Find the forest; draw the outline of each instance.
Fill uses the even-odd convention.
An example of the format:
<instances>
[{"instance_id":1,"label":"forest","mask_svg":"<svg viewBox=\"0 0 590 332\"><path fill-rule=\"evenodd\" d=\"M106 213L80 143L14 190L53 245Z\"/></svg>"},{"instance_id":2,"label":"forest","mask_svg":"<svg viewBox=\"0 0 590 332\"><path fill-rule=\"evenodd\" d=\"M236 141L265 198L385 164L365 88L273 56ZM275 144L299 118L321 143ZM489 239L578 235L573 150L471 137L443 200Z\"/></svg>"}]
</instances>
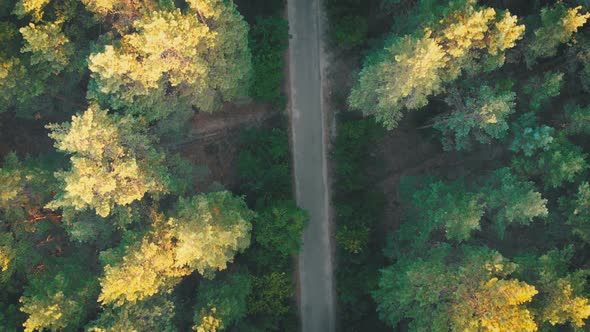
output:
<instances>
[{"instance_id":1,"label":"forest","mask_svg":"<svg viewBox=\"0 0 590 332\"><path fill-rule=\"evenodd\" d=\"M239 327L239 331L296 331L294 258L308 217L292 200L290 153L284 108L283 78L284 54L289 42L283 1L169 0L17 0L0 2L0 152L3 161L0 170L0 331L220 331ZM209 170L191 160L177 145L190 136L193 115L223 112L228 104L247 105L261 103L274 114L272 123L241 130L231 141L236 144L231 186L211 178ZM212 155L219 146L209 144Z\"/></svg>"},{"instance_id":2,"label":"forest","mask_svg":"<svg viewBox=\"0 0 590 332\"><path fill-rule=\"evenodd\" d=\"M340 331L587 331L590 314L590 186L588 182L588 136L590 132L590 57L589 2L530 0L383 1L327 0L326 7L330 22L329 41L340 63L334 63L331 75L340 83L332 97L340 128L333 150L337 256L336 282Z\"/></svg>"},{"instance_id":3,"label":"forest","mask_svg":"<svg viewBox=\"0 0 590 332\"><path fill-rule=\"evenodd\" d=\"M0 2L0 331L130 331L299 331L297 260L309 216L295 201L286 76L289 27L285 0L4 0ZM480 331L485 332L590 331L590 23L590 0L322 0L328 63L329 107L335 123L329 150L333 220L337 331ZM230 115L238 119L238 127L198 136L198 128L229 123ZM253 124L246 117L260 109L266 118Z\"/></svg>"}]
</instances>

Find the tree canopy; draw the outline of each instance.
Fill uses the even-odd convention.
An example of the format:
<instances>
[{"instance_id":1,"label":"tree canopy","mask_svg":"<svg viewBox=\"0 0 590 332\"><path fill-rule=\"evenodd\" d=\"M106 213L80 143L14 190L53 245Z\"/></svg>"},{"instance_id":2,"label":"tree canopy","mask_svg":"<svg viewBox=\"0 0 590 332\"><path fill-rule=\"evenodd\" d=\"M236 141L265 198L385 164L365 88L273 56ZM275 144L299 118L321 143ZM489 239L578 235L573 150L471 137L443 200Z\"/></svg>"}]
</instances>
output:
<instances>
[{"instance_id":1,"label":"tree canopy","mask_svg":"<svg viewBox=\"0 0 590 332\"><path fill-rule=\"evenodd\" d=\"M150 140L140 122L129 116L119 117L109 115L107 111L93 106L80 115L73 116L71 123L47 125L51 130L50 137L55 140L55 147L60 151L70 154L72 167L69 171L60 171L55 175L64 182L64 191L47 206L51 208L70 207L79 210L90 208L95 209L97 214L103 217L108 216L115 205L127 205L142 198L146 193L160 193L166 191L167 179L166 169L162 164L162 156L152 148Z\"/></svg>"},{"instance_id":2,"label":"tree canopy","mask_svg":"<svg viewBox=\"0 0 590 332\"><path fill-rule=\"evenodd\" d=\"M420 23L420 28L413 33L401 36L393 35L387 40L384 48L368 57L349 98L350 107L374 116L389 129L396 127L405 110L415 110L427 105L429 97L441 94L446 88L446 84L455 81L462 73L466 75L494 70L504 64L506 50L515 46L515 42L523 37L525 26L517 24L517 18L507 11L499 12L492 8L478 6L474 0L453 1L438 15L430 20Z\"/></svg>"}]
</instances>

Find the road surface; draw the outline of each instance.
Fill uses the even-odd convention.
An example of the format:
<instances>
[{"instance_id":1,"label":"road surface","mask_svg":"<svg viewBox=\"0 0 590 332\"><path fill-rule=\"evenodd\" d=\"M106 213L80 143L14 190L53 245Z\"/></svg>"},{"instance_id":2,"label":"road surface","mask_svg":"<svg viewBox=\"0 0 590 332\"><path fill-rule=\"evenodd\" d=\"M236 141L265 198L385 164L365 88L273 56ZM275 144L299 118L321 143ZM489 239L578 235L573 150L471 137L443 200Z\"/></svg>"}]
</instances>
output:
<instances>
[{"instance_id":1,"label":"road surface","mask_svg":"<svg viewBox=\"0 0 590 332\"><path fill-rule=\"evenodd\" d=\"M309 224L304 233L303 247L299 257L300 315L302 332L331 332L335 329L331 247L330 243L329 210L329 188L327 184L327 171L325 133L325 119L322 86L322 54L320 0L288 0L288 16L291 34L289 53L290 93L291 121L296 198L299 205L310 213Z\"/></svg>"}]
</instances>

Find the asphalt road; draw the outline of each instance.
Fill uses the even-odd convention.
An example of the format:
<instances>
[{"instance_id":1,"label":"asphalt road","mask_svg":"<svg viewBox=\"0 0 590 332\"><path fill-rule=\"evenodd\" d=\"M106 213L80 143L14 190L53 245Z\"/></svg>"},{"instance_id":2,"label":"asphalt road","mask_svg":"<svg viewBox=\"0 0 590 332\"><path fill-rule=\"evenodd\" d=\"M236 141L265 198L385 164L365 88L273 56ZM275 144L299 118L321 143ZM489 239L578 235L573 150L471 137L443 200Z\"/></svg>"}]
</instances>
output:
<instances>
[{"instance_id":1,"label":"asphalt road","mask_svg":"<svg viewBox=\"0 0 590 332\"><path fill-rule=\"evenodd\" d=\"M299 257L299 276L301 325L303 332L334 332L334 303L329 218L329 195L327 181L327 169L325 135L326 131L322 85L322 54L320 0L288 0L288 16L291 36L289 52L291 120L296 198L299 205L310 213L309 225L304 233L303 247Z\"/></svg>"}]
</instances>

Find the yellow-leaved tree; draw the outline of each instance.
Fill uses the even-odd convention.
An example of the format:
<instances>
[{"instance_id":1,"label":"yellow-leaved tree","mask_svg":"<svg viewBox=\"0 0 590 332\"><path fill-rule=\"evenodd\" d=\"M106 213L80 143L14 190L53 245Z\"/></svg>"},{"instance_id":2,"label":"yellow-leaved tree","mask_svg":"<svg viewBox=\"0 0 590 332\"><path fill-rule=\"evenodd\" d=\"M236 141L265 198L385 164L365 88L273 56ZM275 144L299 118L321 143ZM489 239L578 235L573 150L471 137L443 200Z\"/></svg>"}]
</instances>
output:
<instances>
[{"instance_id":1,"label":"yellow-leaved tree","mask_svg":"<svg viewBox=\"0 0 590 332\"><path fill-rule=\"evenodd\" d=\"M52 131L49 135L54 141L57 149L71 155L71 170L57 172L56 176L63 182L63 191L46 207L54 209L68 207L78 210L95 209L97 214L105 218L116 205L126 205L143 198L146 193L155 194L165 192L168 180L167 170L163 163L163 156L151 147L151 141L144 126L130 116L120 117L111 115L95 106L92 106L82 114L73 116L71 123L51 124L46 127Z\"/></svg>"},{"instance_id":2,"label":"yellow-leaved tree","mask_svg":"<svg viewBox=\"0 0 590 332\"><path fill-rule=\"evenodd\" d=\"M580 14L581 6L570 8L566 7L562 2L558 2L552 7L546 7L541 10L541 18L542 24L538 29L534 30L534 36L529 43L525 52L525 57L527 65L531 65L535 63L537 59L554 56L557 54L558 46L569 41L577 30L586 23L587 19L590 18L590 13Z\"/></svg>"},{"instance_id":3,"label":"yellow-leaved tree","mask_svg":"<svg viewBox=\"0 0 590 332\"><path fill-rule=\"evenodd\" d=\"M174 216L169 218L155 212L151 215L154 221L152 229L144 234L128 234L126 240L118 247L102 254L106 272L101 280L102 290L98 300L105 304L122 305L127 302L142 300L157 293L170 291L182 278L196 271L205 276L212 276L213 272L225 269L228 262L232 261L234 256L248 247L250 243L251 218L255 215L247 207L242 198L233 196L227 191L199 195L188 199L180 199Z\"/></svg>"},{"instance_id":4,"label":"yellow-leaved tree","mask_svg":"<svg viewBox=\"0 0 590 332\"><path fill-rule=\"evenodd\" d=\"M179 9L150 11L141 9L129 33L125 33L119 42L104 46L104 50L91 55L88 61L92 79L88 95L91 99L106 102L115 109L122 109L145 116L149 121L159 120L175 112L191 113L193 108L208 112L216 111L223 102L232 101L247 94L251 73L251 57L247 42L248 26L232 2L217 0L190 2L192 8L183 13Z\"/></svg>"},{"instance_id":5,"label":"yellow-leaved tree","mask_svg":"<svg viewBox=\"0 0 590 332\"><path fill-rule=\"evenodd\" d=\"M537 331L537 326L533 314L526 306L538 292L535 287L510 276L517 267L497 252L486 247L463 246L456 248L443 244L431 250L423 260L404 256L394 264L382 270L378 288L374 295L381 318L394 328L403 319L407 319L411 331L453 331L484 332L501 331L512 332Z\"/></svg>"},{"instance_id":6,"label":"yellow-leaved tree","mask_svg":"<svg viewBox=\"0 0 590 332\"><path fill-rule=\"evenodd\" d=\"M506 11L498 13L494 8L478 7L474 0L451 1L438 18L422 24L420 29L409 35L391 37L383 49L369 56L366 60L357 83L353 88L349 97L349 103L352 108L374 116L388 128L394 128L402 117L404 110L415 110L428 104L428 97L439 94L445 90L445 84L454 81L464 72L474 73L490 71L503 65L505 60L505 51L513 46L524 34L524 25L517 25L517 18Z\"/></svg>"}]
</instances>

